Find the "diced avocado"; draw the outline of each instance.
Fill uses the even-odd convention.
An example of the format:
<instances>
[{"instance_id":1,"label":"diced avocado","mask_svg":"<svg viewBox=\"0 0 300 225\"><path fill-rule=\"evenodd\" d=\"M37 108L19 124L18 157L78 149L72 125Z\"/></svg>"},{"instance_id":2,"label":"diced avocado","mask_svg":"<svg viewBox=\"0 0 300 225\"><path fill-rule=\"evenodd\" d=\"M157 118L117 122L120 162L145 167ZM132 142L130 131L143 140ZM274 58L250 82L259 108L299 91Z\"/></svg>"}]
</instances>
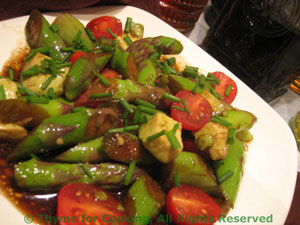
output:
<instances>
[{"instance_id":1,"label":"diced avocado","mask_svg":"<svg viewBox=\"0 0 300 225\"><path fill-rule=\"evenodd\" d=\"M204 147L200 144L204 145L204 144L200 142L203 141L203 137L207 137L207 135L209 135L213 137L213 141L212 145L208 146L209 148L208 150L210 154L210 157L214 160L224 159L226 157L228 150L228 146L227 141L229 130L228 128L223 126L220 124L212 122L208 122L203 128L198 131L194 133L195 139L197 144L201 146L198 147ZM200 150L206 150L201 148L200 148Z\"/></svg>"},{"instance_id":2,"label":"diced avocado","mask_svg":"<svg viewBox=\"0 0 300 225\"><path fill-rule=\"evenodd\" d=\"M182 151L174 161L164 166L163 171L163 176L165 180L164 185L168 189L174 186L174 173L177 172L180 179L180 183L194 186L200 189L213 196L218 197L223 197L220 189L218 186L216 178L213 173L213 172L199 155L195 153Z\"/></svg>"},{"instance_id":3,"label":"diced avocado","mask_svg":"<svg viewBox=\"0 0 300 225\"><path fill-rule=\"evenodd\" d=\"M143 175L132 185L126 194L123 200L123 205L125 209L126 214L131 218L135 217L131 224L136 225L145 225L149 223L151 219L155 217L165 205L165 193L161 189L159 185L150 177L146 175Z\"/></svg>"},{"instance_id":4,"label":"diced avocado","mask_svg":"<svg viewBox=\"0 0 300 225\"><path fill-rule=\"evenodd\" d=\"M25 87L36 93L41 95L43 94L47 94L49 88L53 88L54 94L59 95L63 94L63 84L67 74L69 70L69 67L66 67L59 70L64 72L62 73L57 74L55 78L53 78L49 85L46 89L42 90L42 85L53 75L49 74L39 73L38 75L29 77L25 79L23 77L21 72L21 84ZM40 53L36 53L36 55L32 58L27 61L26 60L22 70L22 72L23 72L27 70L36 65L41 69L41 62L46 59L51 59L51 58L47 56Z\"/></svg>"},{"instance_id":5,"label":"diced avocado","mask_svg":"<svg viewBox=\"0 0 300 225\"><path fill-rule=\"evenodd\" d=\"M232 126L235 127L237 130L237 132L243 130L247 130L251 128L256 121L257 119L254 114L250 113L251 112L235 109L231 109L224 112L222 117L234 125Z\"/></svg>"},{"instance_id":6,"label":"diced avocado","mask_svg":"<svg viewBox=\"0 0 300 225\"><path fill-rule=\"evenodd\" d=\"M167 132L173 129L178 122L174 120L170 117L163 113L156 113L153 117L141 126L139 130L138 135L144 146L156 159L163 163L168 163L174 160L179 154L182 151L183 147L181 136L181 126L180 122L178 128L176 131L175 136L180 144L180 148L176 150L172 148L171 144L168 139L166 135L163 135L153 140L149 141L148 142L147 138L163 130Z\"/></svg>"},{"instance_id":7,"label":"diced avocado","mask_svg":"<svg viewBox=\"0 0 300 225\"><path fill-rule=\"evenodd\" d=\"M224 112L225 108L224 104L214 96L208 91L203 91L203 93L201 94L210 104L213 110L213 116L220 115Z\"/></svg>"},{"instance_id":8,"label":"diced avocado","mask_svg":"<svg viewBox=\"0 0 300 225\"><path fill-rule=\"evenodd\" d=\"M222 160L215 161L213 165L214 168L218 179L219 180L227 173L232 173L232 176L231 176L223 182L220 185L221 188L225 197L228 201L231 207L233 207L236 199L239 187L240 182L242 177L242 172L244 157L244 144L240 141L237 139L235 139L234 143L229 145L229 148L228 153L226 158Z\"/></svg>"}]
</instances>

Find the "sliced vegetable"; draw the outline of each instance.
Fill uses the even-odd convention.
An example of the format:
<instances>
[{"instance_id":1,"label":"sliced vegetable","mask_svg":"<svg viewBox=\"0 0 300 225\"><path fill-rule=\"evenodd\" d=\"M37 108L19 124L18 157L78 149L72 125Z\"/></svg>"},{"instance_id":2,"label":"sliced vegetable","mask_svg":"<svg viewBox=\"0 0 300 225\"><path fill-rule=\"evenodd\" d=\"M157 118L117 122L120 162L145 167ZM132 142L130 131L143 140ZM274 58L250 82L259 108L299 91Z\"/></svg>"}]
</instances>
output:
<instances>
[{"instance_id":1,"label":"sliced vegetable","mask_svg":"<svg viewBox=\"0 0 300 225\"><path fill-rule=\"evenodd\" d=\"M223 99L230 104L231 103L232 103L235 98L237 94L237 86L235 82L229 77L222 72L213 72L212 74L217 78L220 80L220 84L216 85L215 88L216 92L220 94ZM229 88L230 86L230 90Z\"/></svg>"},{"instance_id":2,"label":"sliced vegetable","mask_svg":"<svg viewBox=\"0 0 300 225\"><path fill-rule=\"evenodd\" d=\"M102 16L92 20L88 23L86 27L94 34L94 36L96 39L100 37L107 37L111 39L115 39L114 38L107 30L107 28L113 33L118 36L121 36L122 34L122 24L120 20L114 17L108 16Z\"/></svg>"},{"instance_id":3,"label":"sliced vegetable","mask_svg":"<svg viewBox=\"0 0 300 225\"><path fill-rule=\"evenodd\" d=\"M88 54L82 51L76 51L76 52L72 54L69 58L69 60L72 64L72 65L82 56Z\"/></svg>"},{"instance_id":4,"label":"sliced vegetable","mask_svg":"<svg viewBox=\"0 0 300 225\"><path fill-rule=\"evenodd\" d=\"M151 219L155 217L165 205L165 195L158 184L150 177L145 175L139 178L130 188L126 194L122 202L124 206L126 214L130 217L144 218L140 220L138 219L133 220L131 224L138 225L145 225L149 223Z\"/></svg>"},{"instance_id":5,"label":"sliced vegetable","mask_svg":"<svg viewBox=\"0 0 300 225\"><path fill-rule=\"evenodd\" d=\"M125 214L123 206L119 203L117 199L109 193L100 188L93 185L87 184L76 183L72 183L64 186L60 191L58 195L57 216L59 218L73 218L76 222L69 220L61 220L60 225L70 225L75 223L78 225L86 225L84 224L95 225L100 224L105 222L105 224L110 225L114 224L123 225L127 224L125 221L116 223L110 222L115 218L125 218Z\"/></svg>"},{"instance_id":6,"label":"sliced vegetable","mask_svg":"<svg viewBox=\"0 0 300 225\"><path fill-rule=\"evenodd\" d=\"M172 215L172 220L175 224L182 225L189 225L190 218L193 218L193 224L198 225L210 225L216 222L221 214L221 210L218 204L207 194L201 190L195 187L187 185L180 185L180 187L173 187L169 192L167 196L167 200L166 207L167 213Z\"/></svg>"},{"instance_id":7,"label":"sliced vegetable","mask_svg":"<svg viewBox=\"0 0 300 225\"><path fill-rule=\"evenodd\" d=\"M181 98L185 99L188 108L190 112L190 115L187 111L183 112L174 108L171 108L171 114L172 118L181 123L183 129L194 131L201 129L204 125L210 121L212 114L212 108L211 106L206 99L199 94L198 93L192 94L191 91L185 90L184 90L177 93L176 97L181 99ZM185 108L183 103L182 102L176 103L178 102L172 102L172 106L176 106L178 107Z\"/></svg>"}]
</instances>

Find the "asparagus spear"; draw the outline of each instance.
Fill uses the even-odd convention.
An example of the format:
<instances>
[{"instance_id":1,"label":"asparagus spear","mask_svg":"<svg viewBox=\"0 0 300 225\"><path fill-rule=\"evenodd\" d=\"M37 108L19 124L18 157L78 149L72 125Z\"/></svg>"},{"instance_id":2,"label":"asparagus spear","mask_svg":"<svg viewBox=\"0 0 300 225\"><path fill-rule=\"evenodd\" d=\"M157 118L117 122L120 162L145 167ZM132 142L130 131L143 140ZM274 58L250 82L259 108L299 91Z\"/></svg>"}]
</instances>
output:
<instances>
[{"instance_id":1,"label":"asparagus spear","mask_svg":"<svg viewBox=\"0 0 300 225\"><path fill-rule=\"evenodd\" d=\"M94 71L101 71L110 59L113 54L108 52L103 52L95 54L91 52L83 56L82 56L73 64L68 73L64 85L65 91L65 95L68 100L72 100L76 98L91 82L95 75Z\"/></svg>"},{"instance_id":2,"label":"asparagus spear","mask_svg":"<svg viewBox=\"0 0 300 225\"><path fill-rule=\"evenodd\" d=\"M28 120L27 126L31 127L35 127L41 123L43 119L53 116L61 115L67 113L73 107L73 103L67 102L61 99L57 99L49 100L49 103L45 104L29 103L28 104L25 98L19 99L12 99L4 100L0 101L0 120L4 123L19 123Z\"/></svg>"},{"instance_id":3,"label":"asparagus spear","mask_svg":"<svg viewBox=\"0 0 300 225\"><path fill-rule=\"evenodd\" d=\"M31 13L26 25L25 30L27 41L30 47L33 48L48 47L49 49L49 53L50 57L58 61L62 61L66 55L66 53L60 51L60 49L66 47L65 43L63 41L59 35L52 30L50 29L50 25L46 19L44 17L39 11L35 9Z\"/></svg>"},{"instance_id":4,"label":"asparagus spear","mask_svg":"<svg viewBox=\"0 0 300 225\"><path fill-rule=\"evenodd\" d=\"M178 40L171 38L163 36L157 36L159 37L149 38L145 38L134 42L128 47L127 51L131 53L135 59L135 61L138 65L140 63L147 58L152 54L158 50L162 51L162 54L178 54L182 51L183 47L181 43Z\"/></svg>"},{"instance_id":5,"label":"asparagus spear","mask_svg":"<svg viewBox=\"0 0 300 225\"><path fill-rule=\"evenodd\" d=\"M75 113L52 117L46 119L19 144L9 156L7 160L14 161L23 158L28 158L32 153L35 154L46 153L63 147L72 145L82 141L86 141L101 136L109 129L120 126L120 120L116 114L110 109L99 109L95 110L89 109Z\"/></svg>"},{"instance_id":6,"label":"asparagus spear","mask_svg":"<svg viewBox=\"0 0 300 225\"><path fill-rule=\"evenodd\" d=\"M137 76L138 72L137 66L133 57L129 52L124 51L117 49L116 50L112 58L111 63L112 68L116 70L121 73L124 77L125 78L133 80L137 80Z\"/></svg>"},{"instance_id":7,"label":"asparagus spear","mask_svg":"<svg viewBox=\"0 0 300 225\"><path fill-rule=\"evenodd\" d=\"M71 15L67 13L66 13L58 15L54 21L53 21L52 25L58 25L58 30L57 32L62 39L66 44L69 47L75 46L76 43L73 41L78 32L81 32L81 36L80 36L79 40L83 42L83 43L87 48L90 52L93 48L93 44L85 30L84 26L81 22Z\"/></svg>"},{"instance_id":8,"label":"asparagus spear","mask_svg":"<svg viewBox=\"0 0 300 225\"><path fill-rule=\"evenodd\" d=\"M124 179L128 169L128 166L124 165L111 163L91 164L76 164L58 163L44 162L34 159L32 159L27 161L19 163L15 165L14 174L18 186L34 191L56 190L60 188L64 185L73 182L87 183L99 185L103 188L121 188L123 185ZM144 171L136 167L130 179L130 183L134 182L139 177L144 174Z\"/></svg>"},{"instance_id":9,"label":"asparagus spear","mask_svg":"<svg viewBox=\"0 0 300 225\"><path fill-rule=\"evenodd\" d=\"M157 74L156 73L156 68L152 60L150 59L146 59L140 63L138 68L139 68L138 78L137 81L142 84L147 84L155 86L154 82L156 78Z\"/></svg>"},{"instance_id":10,"label":"asparagus spear","mask_svg":"<svg viewBox=\"0 0 300 225\"><path fill-rule=\"evenodd\" d=\"M113 78L109 78L108 81L112 84L108 87L102 83L98 81L93 82L82 96L80 96L81 104L80 106L85 104L90 101L89 98L92 94L101 93L112 93L111 97L100 98L104 101L112 99L110 98L116 99L123 98L129 102L135 102L136 98L140 98L146 101L155 105L159 108L165 108L169 107L170 102L162 98L163 93L169 92L162 88L157 87L149 85L142 85L135 82L131 80L124 80Z\"/></svg>"},{"instance_id":11,"label":"asparagus spear","mask_svg":"<svg viewBox=\"0 0 300 225\"><path fill-rule=\"evenodd\" d=\"M130 188L123 199L123 203L125 210L129 217L133 217L148 218L148 221L144 219L139 220L137 219L132 221L132 224L137 225L145 225L149 223L151 219L153 219L160 211L164 207L165 203L165 193L161 189L159 185L150 177L145 175L139 178Z\"/></svg>"},{"instance_id":12,"label":"asparagus spear","mask_svg":"<svg viewBox=\"0 0 300 225\"><path fill-rule=\"evenodd\" d=\"M104 161L107 157L105 154L102 143L103 136L83 143L79 143L79 144L66 151L55 157L53 161L57 162L78 163L95 163Z\"/></svg>"}]
</instances>

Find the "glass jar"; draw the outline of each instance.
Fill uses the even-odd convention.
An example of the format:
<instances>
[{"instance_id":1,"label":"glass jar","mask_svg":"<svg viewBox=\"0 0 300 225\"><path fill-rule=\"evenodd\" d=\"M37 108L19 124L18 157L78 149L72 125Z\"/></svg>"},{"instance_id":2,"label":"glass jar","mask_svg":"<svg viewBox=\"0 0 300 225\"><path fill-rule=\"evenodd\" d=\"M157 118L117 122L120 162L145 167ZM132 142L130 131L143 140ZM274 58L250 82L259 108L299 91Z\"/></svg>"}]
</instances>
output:
<instances>
[{"instance_id":1,"label":"glass jar","mask_svg":"<svg viewBox=\"0 0 300 225\"><path fill-rule=\"evenodd\" d=\"M288 84L295 78L295 73L293 73L300 64L300 0L225 0L220 15L211 26L206 37L201 46L209 53L229 69L268 102L284 93Z\"/></svg>"}]
</instances>

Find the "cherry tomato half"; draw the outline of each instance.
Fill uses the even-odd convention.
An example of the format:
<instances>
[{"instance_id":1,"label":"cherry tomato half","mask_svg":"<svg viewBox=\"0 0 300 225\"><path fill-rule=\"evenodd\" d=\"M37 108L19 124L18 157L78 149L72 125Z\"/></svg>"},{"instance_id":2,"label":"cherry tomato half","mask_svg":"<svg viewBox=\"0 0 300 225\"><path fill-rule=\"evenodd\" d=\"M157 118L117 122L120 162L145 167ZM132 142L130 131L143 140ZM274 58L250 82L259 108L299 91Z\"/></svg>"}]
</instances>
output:
<instances>
[{"instance_id":1,"label":"cherry tomato half","mask_svg":"<svg viewBox=\"0 0 300 225\"><path fill-rule=\"evenodd\" d=\"M188 130L195 131L201 129L204 125L210 121L212 114L212 108L208 101L202 96L200 94L196 93L193 94L191 91L187 90L182 90L177 93L176 96L177 97L186 101L190 114L181 111L172 107L171 108L171 117L175 120L182 123L182 128ZM172 103L172 106L176 106L181 108L185 108L181 100L179 103L175 102Z\"/></svg>"},{"instance_id":2,"label":"cherry tomato half","mask_svg":"<svg viewBox=\"0 0 300 225\"><path fill-rule=\"evenodd\" d=\"M94 19L89 22L86 27L91 30L91 31L94 35L96 39L100 37L107 37L111 39L114 39L112 35L105 29L108 28L112 31L112 32L118 36L121 36L122 34L122 24L120 20L114 17L108 16L103 16Z\"/></svg>"},{"instance_id":3,"label":"cherry tomato half","mask_svg":"<svg viewBox=\"0 0 300 225\"><path fill-rule=\"evenodd\" d=\"M220 94L223 99L228 103L232 103L235 98L237 94L237 86L235 82L229 77L222 72L213 72L212 74L217 78L220 80L220 84L215 86L215 88L216 92ZM231 89L228 96L225 96L226 91L229 85L231 85Z\"/></svg>"},{"instance_id":4,"label":"cherry tomato half","mask_svg":"<svg viewBox=\"0 0 300 225\"><path fill-rule=\"evenodd\" d=\"M219 206L211 197L201 190L195 187L188 185L183 185L183 184L178 187L174 187L168 192L166 203L166 207L167 213L172 215L172 221L178 225L188 225L192 224L197 225L210 225L217 221L221 213L221 210ZM191 219L194 219L193 224Z\"/></svg>"},{"instance_id":5,"label":"cherry tomato half","mask_svg":"<svg viewBox=\"0 0 300 225\"><path fill-rule=\"evenodd\" d=\"M118 217L125 218L125 213L121 205L112 195L105 191L100 188L93 185L80 183L71 183L64 186L60 191L58 195L57 216L59 218L68 218L64 220L60 220L60 225L84 225L88 224L91 225L102 224L113 225L111 224L127 225L127 222L111 222L110 220Z\"/></svg>"},{"instance_id":6,"label":"cherry tomato half","mask_svg":"<svg viewBox=\"0 0 300 225\"><path fill-rule=\"evenodd\" d=\"M69 58L69 60L72 64L72 65L82 56L88 54L82 51L76 51L76 52L72 54Z\"/></svg>"}]
</instances>

